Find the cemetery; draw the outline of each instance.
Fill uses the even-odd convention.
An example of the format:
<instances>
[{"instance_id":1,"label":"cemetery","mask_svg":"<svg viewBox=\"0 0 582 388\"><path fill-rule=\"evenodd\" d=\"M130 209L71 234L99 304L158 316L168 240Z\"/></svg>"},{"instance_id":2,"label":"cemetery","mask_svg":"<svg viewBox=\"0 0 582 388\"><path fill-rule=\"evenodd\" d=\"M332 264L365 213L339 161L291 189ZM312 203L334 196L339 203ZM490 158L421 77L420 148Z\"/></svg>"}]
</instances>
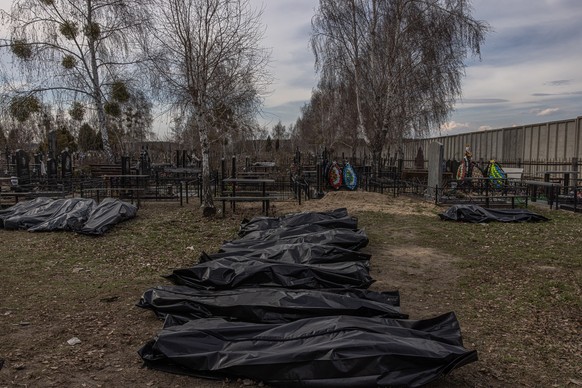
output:
<instances>
[{"instance_id":1,"label":"cemetery","mask_svg":"<svg viewBox=\"0 0 582 388\"><path fill-rule=\"evenodd\" d=\"M0 314L4 326L1 377L3 383L19 382L34 385L127 385L223 387L258 386L269 375L257 368L250 377L215 381L158 372L163 363L157 349L172 337L191 336L199 330L220 330L221 338L231 338L228 332L264 328L225 323L220 329L201 326L164 326L159 317L134 305L170 306L156 292L177 291L176 286L187 287L195 297L196 314L211 311L225 313L229 293L265 282L265 286L284 285L279 297L287 299L308 287L313 298L322 287L358 288L365 291L366 299L352 299L368 306L366 311L394 312L395 304L377 304L375 293L399 292L399 313L408 315L407 323L424 322L429 319L454 311L462 332L464 349L477 351L478 361L456 368L431 386L464 386L478 382L488 386L515 383L534 385L556 380L558 374L565 385L576 376L575 350L578 300L576 262L580 254L578 214L539 208L533 210L550 220L545 222L473 224L441 221L438 216L446 207L405 195L395 197L390 193L340 190L328 192L319 200L276 202L272 215L241 224L242 218L261 214L261 205L238 209L209 221L200 216L195 201L180 206L174 201L145 202L134 219L121 223L98 239L77 234L37 233L0 229L3 246L3 270L0 276L6 292ZM361 230L332 249L321 244L287 243L284 253L271 244L264 228L290 214L330 214L343 206L351 217L342 222L342 228ZM246 310L229 310L257 317L265 316L252 305L259 301L251 298L235 302ZM370 327L378 318L355 317L345 321L360 339L357 328ZM276 330L291 330L292 323L270 323L274 337ZM332 325L330 315L324 323L323 318L311 318L313 325ZM571 255L564 255L556 241L568 242ZM212 306L202 294L223 295ZM315 221L301 222L313 235ZM331 373L336 366L332 362L320 372ZM141 355L151 368L142 369L138 350ZM270 367L285 361L283 351ZM295 264L298 257L318 264ZM159 333L159 344L145 347ZM75 337L82 341L74 346L66 343ZM442 317L442 324L453 322L450 315ZM323 299L332 302L341 296L335 294ZM325 337L318 337L322 345L329 342ZM32 342L22 340L22 336L36 339ZM336 350L343 345L337 337ZM542 232L543 242L535 239Z\"/></svg>"},{"instance_id":2,"label":"cemetery","mask_svg":"<svg viewBox=\"0 0 582 388\"><path fill-rule=\"evenodd\" d=\"M4 206L16 203L21 199L28 199L40 197L59 198L74 197L91 198L99 202L106 197L114 197L139 204L142 199L187 201L189 197L195 195L198 191L200 168L195 164L187 164L186 150L176 150L174 164L153 165L147 149L142 150L137 160L131 160L126 156L121 156L117 164L105 164L101 163L89 164L79 161L83 156L77 153L73 155L65 149L56 159L50 150L47 157L39 153L32 156L22 150L10 150L6 149L3 156L0 191Z\"/></svg>"},{"instance_id":3,"label":"cemetery","mask_svg":"<svg viewBox=\"0 0 582 388\"><path fill-rule=\"evenodd\" d=\"M543 384L562 374L565 382L576 381L575 358L568 344L575 342L579 299L577 259L579 255L578 161L562 166L551 164L538 174L491 157L474 159L479 152L472 144L463 144L463 157L446 159L445 143L432 141L416 148L414 158L402 159L406 152L372 161L371 157L323 147L316 153L298 148L271 161L241 154L213 159L209 187L219 215L210 219L201 214L203 182L200 160L192 151L177 149L160 153L144 144L136 157L120 156L115 164L84 160L74 152L36 154L6 149L2 155L0 229L6 269L0 279L10 291L0 317L10 325L3 337L7 352L0 355L0 381L59 386L79 383L95 385L199 386L204 387L315 384L325 380L328 386L406 385L465 386L482 380L485 386L508 383ZM55 349L48 360L41 361L34 345L21 346L20 335L27 335ZM69 304L32 297L22 304L23 295L60 295L71 300ZM572 254L564 255L557 240L572 245ZM532 332L541 322L552 331ZM16 280L23 274L32 281L21 284ZM544 356L548 348L554 351L551 361ZM513 334L499 337L500 327ZM369 342L381 343L370 353ZM221 361L206 355L222 353ZM547 370L547 378L538 375L540 368ZM340 335L321 328L334 327ZM74 233L28 233L65 231ZM515 283L526 285L516 291Z\"/></svg>"},{"instance_id":4,"label":"cemetery","mask_svg":"<svg viewBox=\"0 0 582 388\"><path fill-rule=\"evenodd\" d=\"M556 153L561 159L543 159L541 154L529 154L529 160L515 159L516 153L508 150L503 140L512 141L520 137L527 141L536 133L538 143L551 140L550 133L562 129L562 123L549 123L538 128L515 128L478 135L404 142L404 149L375 161L362 149L334 149L320 148L318 152L302 151L299 147L277 154L277 160L267 161L245 153L229 156L215 153L211 166L210 191L223 215L228 211L236 212L237 204L259 206L263 214L268 215L272 203L284 201L302 201L320 198L326 193L335 190L386 192L392 195L414 195L444 206L458 204L474 204L486 207L527 207L532 203L546 203L552 208L579 211L581 198L578 157L575 149L565 148L562 154ZM169 201L181 204L202 200L201 160L193 151L182 149L150 150L146 142L132 157L121 155L114 164L103 163L99 158L89 158L82 153L71 153L66 148L57 155L56 137L53 131L49 138L46 156L42 152L32 153L19 149L0 149L0 206L7 207L23 200L45 197L54 199L76 197L93 199L98 202L111 196L140 206L142 201ZM579 120L565 122L565 128L577 127ZM518 146L523 155L527 155L525 147ZM463 140L474 142L462 144Z\"/></svg>"},{"instance_id":5,"label":"cemetery","mask_svg":"<svg viewBox=\"0 0 582 388\"><path fill-rule=\"evenodd\" d=\"M293 384L327 380L329 386L368 386L373 381L408 385L463 386L482 380L486 386L509 383L544 384L558 373L575 382L575 356L562 338L575 342L579 299L577 262L579 230L577 164L561 170L549 165L542 175L527 175L524 168L505 167L504 160L474 161L475 148L465 144L462 160L444 160L444 145L435 141L418 148L412 161L387 156L376 171L369 158L350 158L324 149L320 154L304 153L297 147L285 163L256 160L244 155L218 159L211 175L212 192L220 217L208 219L201 216L201 167L196 157L183 149L164 155L165 163L158 163L145 145L136 160L121 156L119 163L80 165L78 156L64 151L56 159L28 154L18 149L4 154L0 239L12 242L4 247L7 272L0 279L12 290L0 315L11 326L4 336L8 351L1 355L0 381L68 385L80 380L86 384L195 385L203 387ZM41 307L34 298L19 306L23 294L69 295L78 308L55 302ZM24 348L16 338L23 333L56 348L49 360L39 361L34 344ZM221 352L231 367L217 363L191 370L189 366L210 362L205 353ZM501 320L521 320L510 337L496 335ZM366 344L370 341L386 344L403 334L402 347L379 347L373 355ZM392 375L385 365L394 365L394 351L407 374ZM572 254L565 257L553 240L574 243ZM366 358L368 367L344 374L345 366ZM317 334L309 339L285 340L288 332L303 332ZM31 281L22 286L14 282L24 265ZM346 335L345 339L317 329L331 325ZM72 231L76 234L31 234L26 231ZM528 334L541 322L552 330ZM264 361L256 368L247 352ZM510 283L529 284L517 293ZM553 349L555 361L544 357L547 348ZM57 258L48 251L55 243L60 253ZM328 352L341 352L341 359L327 358ZM414 365L401 354L417 354ZM207 344L208 333L223 340ZM548 243L532 243L542 233ZM321 366L316 372L307 367L316 361ZM83 235L100 235L98 244ZM160 274L170 283L157 286ZM439 355L427 351L435 346L442 350ZM547 370L548 378L538 376L540 368ZM135 364L140 357L147 369ZM556 212L569 206L574 212ZM454 328L453 332L441 331L444 326ZM46 331L43 319L52 322ZM296 352L310 346L314 351ZM103 216L93 220L91 212ZM153 310L150 317L141 309ZM267 356L277 349L278 357ZM176 376L158 370L187 375Z\"/></svg>"},{"instance_id":6,"label":"cemetery","mask_svg":"<svg viewBox=\"0 0 582 388\"><path fill-rule=\"evenodd\" d=\"M578 56L572 55L580 14L558 2L528 6L527 19L520 11L525 2L502 12L484 1L475 6L501 26L479 19L469 0L321 1L317 2L212 0L14 0L1 3L0 73L0 387L331 387L569 387L582 385L582 265L581 187L582 117L518 126L516 120L569 117L579 112ZM485 47L485 40L497 27L500 39ZM535 39L551 29L549 39ZM464 77L474 83L465 90Z\"/></svg>"}]
</instances>

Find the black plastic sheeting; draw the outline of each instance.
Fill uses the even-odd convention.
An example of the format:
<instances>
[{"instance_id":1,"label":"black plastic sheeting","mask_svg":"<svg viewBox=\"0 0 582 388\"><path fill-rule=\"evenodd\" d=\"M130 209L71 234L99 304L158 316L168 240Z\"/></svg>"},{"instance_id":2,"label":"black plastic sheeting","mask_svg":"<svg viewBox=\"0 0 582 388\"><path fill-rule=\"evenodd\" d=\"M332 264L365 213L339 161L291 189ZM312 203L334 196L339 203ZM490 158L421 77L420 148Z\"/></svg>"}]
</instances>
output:
<instances>
[{"instance_id":1,"label":"black plastic sheeting","mask_svg":"<svg viewBox=\"0 0 582 388\"><path fill-rule=\"evenodd\" d=\"M314 264L336 263L343 262L351 262L356 261L365 263L369 262L371 255L361 252L336 246L311 243L294 243L290 244L275 244L260 248L242 248L214 254L207 254L203 253L200 258L201 262L234 256L238 257L253 258L291 263Z\"/></svg>"},{"instance_id":2,"label":"black plastic sheeting","mask_svg":"<svg viewBox=\"0 0 582 388\"><path fill-rule=\"evenodd\" d=\"M106 198L92 211L88 219L83 226L78 232L85 234L99 235L103 234L116 224L135 217L137 213L137 207L126 202L111 198Z\"/></svg>"},{"instance_id":3,"label":"black plastic sheeting","mask_svg":"<svg viewBox=\"0 0 582 388\"><path fill-rule=\"evenodd\" d=\"M274 229L261 230L246 234L245 236L238 239L237 242L246 241L255 241L278 240L303 236L310 234L316 234L326 232L332 230L339 230L351 232L355 231L357 228L345 228L338 226L331 226L316 224L311 225L307 225L290 227L282 227Z\"/></svg>"},{"instance_id":4,"label":"black plastic sheeting","mask_svg":"<svg viewBox=\"0 0 582 388\"><path fill-rule=\"evenodd\" d=\"M337 316L305 319L283 324L254 324L243 322L231 322L219 319L206 319L187 322L182 325L165 327L154 340L146 344L139 352L147 366L175 373L191 374L204 377L237 377L254 379L275 386L298 387L331 387L420 386L431 382L455 368L477 360L477 353L463 348L458 321L452 312L432 319L416 321L346 316Z\"/></svg>"},{"instance_id":5,"label":"black plastic sheeting","mask_svg":"<svg viewBox=\"0 0 582 388\"><path fill-rule=\"evenodd\" d=\"M282 227L289 228L300 226L316 224L331 227L337 227L351 229L357 229L357 220L349 216L346 208L342 208L326 212L305 212L292 214L280 217L256 217L251 220L245 220L241 223L241 227L239 231L239 236L242 237L250 233L257 231L263 231Z\"/></svg>"},{"instance_id":6,"label":"black plastic sheeting","mask_svg":"<svg viewBox=\"0 0 582 388\"><path fill-rule=\"evenodd\" d=\"M258 217L242 223L238 240L225 242L215 254L202 253L199 264L177 270L166 276L175 286L161 286L147 290L137 305L165 319L163 329L155 339L147 343L139 352L146 366L165 371L211 378L249 378L275 386L326 387L419 386L430 382L467 363L477 361L477 353L463 348L459 324L453 312L431 319L413 321L400 311L399 291L377 292L366 289L373 281L369 273L370 255L359 251L369 243L366 233L357 228L357 220L348 215L345 208L329 212L300 213L282 217Z\"/></svg>"},{"instance_id":7,"label":"black plastic sheeting","mask_svg":"<svg viewBox=\"0 0 582 388\"><path fill-rule=\"evenodd\" d=\"M373 317L407 318L408 316L400 312L398 292L377 292L355 289L311 290L291 290L279 288L254 288L216 291L198 290L185 286L159 286L146 291L138 303L139 307L151 309L160 317L164 318L169 314L189 320L217 317L256 323L282 323L310 317L336 315L353 315Z\"/></svg>"},{"instance_id":8,"label":"black plastic sheeting","mask_svg":"<svg viewBox=\"0 0 582 388\"><path fill-rule=\"evenodd\" d=\"M316 227L312 228L308 226L302 231L299 227L290 229L284 229L278 234L271 235L266 239L242 239L236 240L223 244L219 250L221 252L236 252L241 249L262 249L269 248L283 244L318 244L336 246L347 249L356 250L366 247L369 241L365 231L361 230L341 229L324 229L316 230L321 227Z\"/></svg>"},{"instance_id":9,"label":"black plastic sheeting","mask_svg":"<svg viewBox=\"0 0 582 388\"><path fill-rule=\"evenodd\" d=\"M454 205L438 216L443 220L449 220L473 223L486 223L495 221L500 222L532 222L549 221L549 219L541 215L532 212L526 209L495 209L485 208L475 205Z\"/></svg>"},{"instance_id":10,"label":"black plastic sheeting","mask_svg":"<svg viewBox=\"0 0 582 388\"><path fill-rule=\"evenodd\" d=\"M281 287L291 289L358 288L367 288L374 282L369 274L368 267L362 262L345 262L316 265L309 265L248 258L244 257L226 257L198 264L192 267L174 270L172 274L165 277L176 284L198 289L216 290L253 287Z\"/></svg>"},{"instance_id":11,"label":"black plastic sheeting","mask_svg":"<svg viewBox=\"0 0 582 388\"><path fill-rule=\"evenodd\" d=\"M33 200L18 203L11 207L0 211L0 227L7 229L22 229L34 232L59 231L72 231L85 234L99 235L103 234L116 224L136 216L137 206L112 198L107 198L98 204L92 199L75 198L55 200L41 197Z\"/></svg>"}]
</instances>

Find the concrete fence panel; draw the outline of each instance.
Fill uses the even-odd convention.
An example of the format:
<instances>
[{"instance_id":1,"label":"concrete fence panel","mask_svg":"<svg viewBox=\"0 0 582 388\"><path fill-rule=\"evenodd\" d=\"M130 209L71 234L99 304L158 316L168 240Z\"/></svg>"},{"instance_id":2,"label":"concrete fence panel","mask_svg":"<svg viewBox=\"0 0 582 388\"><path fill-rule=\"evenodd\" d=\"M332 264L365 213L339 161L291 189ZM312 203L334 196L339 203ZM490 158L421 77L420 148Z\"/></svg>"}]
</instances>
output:
<instances>
[{"instance_id":1,"label":"concrete fence panel","mask_svg":"<svg viewBox=\"0 0 582 388\"><path fill-rule=\"evenodd\" d=\"M547 164L551 164L550 169L556 169L571 170L573 157L582 162L582 116L572 119L519 126L424 139L407 140L404 145L405 168L412 168L419 146L426 152L430 143L436 141L444 145L443 153L445 159L461 161L466 145L470 145L474 161L495 159L501 163L522 164L525 175L532 175L539 174L548 169Z\"/></svg>"}]
</instances>

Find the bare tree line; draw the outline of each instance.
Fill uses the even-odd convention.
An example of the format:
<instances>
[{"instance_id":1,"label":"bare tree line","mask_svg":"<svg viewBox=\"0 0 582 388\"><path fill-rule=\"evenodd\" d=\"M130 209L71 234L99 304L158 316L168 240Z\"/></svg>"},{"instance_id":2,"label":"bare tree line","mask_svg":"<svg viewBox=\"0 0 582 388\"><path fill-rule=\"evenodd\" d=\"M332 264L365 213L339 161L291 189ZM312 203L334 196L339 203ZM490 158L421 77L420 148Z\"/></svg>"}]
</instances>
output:
<instances>
[{"instance_id":1,"label":"bare tree line","mask_svg":"<svg viewBox=\"0 0 582 388\"><path fill-rule=\"evenodd\" d=\"M469 54L479 55L481 46L488 28L487 24L471 17L470 0L320 0L316 14L312 20L312 46L316 59L316 67L320 75L320 81L295 128L304 137L315 133L325 140L325 147L340 138L349 144L364 142L370 150L376 165L386 147L398 148L405 137L425 135L445 122L461 92L461 80L464 73L464 62Z\"/></svg>"},{"instance_id":2,"label":"bare tree line","mask_svg":"<svg viewBox=\"0 0 582 388\"><path fill-rule=\"evenodd\" d=\"M0 93L3 117L11 117L12 137L25 132L23 127L34 128L33 135L42 138L54 126L65 128L65 115L79 140L83 136L86 148L97 142L111 161L114 156L112 145L124 137L143 140L150 136L154 103L163 104L176 117L172 130L176 138L198 144L202 158L204 210L209 216L215 212L210 189L209 152L212 145L223 146L258 136L266 138L255 120L271 80L267 68L270 52L260 46L264 29L260 22L261 10L255 10L247 0L15 0L9 13L2 13L2 22L10 27L9 36L0 39L0 50L11 54L13 67L4 66L0 72L4 86ZM478 55L488 25L472 19L469 0L320 0L312 25L312 46L321 79L295 125L286 129L280 122L272 129L273 140L293 135L297 144L315 144L322 148L339 142L350 145L365 141L377 161L386 147L398 146L406 135L425 133L445 120L460 92L465 59L469 53Z\"/></svg>"},{"instance_id":3,"label":"bare tree line","mask_svg":"<svg viewBox=\"0 0 582 388\"><path fill-rule=\"evenodd\" d=\"M150 129L152 104L144 98L145 86L150 86L151 96L170 104L170 108L179 113L186 130L197 132L201 148L204 185L203 195L205 214L214 214L209 184L209 165L210 131L218 128L223 138L234 132L247 132L255 125L254 119L269 81L266 67L270 53L259 46L262 34L259 12L252 9L248 0L81 0L14 0L10 13L3 13L2 20L10 26L10 37L0 39L0 48L8 50L14 59L15 68L21 71L13 83L9 83L10 72L4 70L6 112L19 123L33 122L49 131L48 121L54 109L43 103L42 98L54 104L68 104L70 117L83 121L88 110L100 137L102 147L109 159L114 160L110 137L117 120L120 127L131 122L133 132L138 123L142 125L141 137Z\"/></svg>"}]
</instances>

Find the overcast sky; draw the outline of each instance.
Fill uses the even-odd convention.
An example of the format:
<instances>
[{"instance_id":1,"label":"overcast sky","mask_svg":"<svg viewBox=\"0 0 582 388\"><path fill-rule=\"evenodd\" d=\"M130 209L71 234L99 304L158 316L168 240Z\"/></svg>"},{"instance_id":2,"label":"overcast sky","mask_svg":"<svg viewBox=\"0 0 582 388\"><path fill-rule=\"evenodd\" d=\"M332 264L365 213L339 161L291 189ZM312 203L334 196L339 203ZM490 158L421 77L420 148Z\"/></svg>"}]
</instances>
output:
<instances>
[{"instance_id":1,"label":"overcast sky","mask_svg":"<svg viewBox=\"0 0 582 388\"><path fill-rule=\"evenodd\" d=\"M443 130L447 133L455 133L572 118L582 114L582 0L473 0L473 17L489 23L493 30L487 37L483 47L481 60L471 59L467 61L466 77L463 81L463 97L458 103L449 123ZM309 99L312 87L316 84L313 55L309 47L310 22L318 0L251 0L265 6L264 19L267 28L265 44L273 48L273 70L277 79L273 85L274 93L266 99L265 118L276 122L280 119L286 124L294 122L299 114L299 108Z\"/></svg>"},{"instance_id":2,"label":"overcast sky","mask_svg":"<svg viewBox=\"0 0 582 388\"><path fill-rule=\"evenodd\" d=\"M473 0L473 17L489 23L493 30L487 37L482 50L482 60L469 59L463 84L463 95L456 108L447 127L442 129L447 133L455 133L573 118L582 114L582 0ZM310 97L312 88L316 85L317 76L314 71L314 58L309 45L312 18L318 0L250 0L254 7L264 7L263 21L266 29L263 45L272 49L271 71L275 78L270 95L266 97L263 117L260 121L270 128L280 120L286 125L294 123L300 113L299 109ZM11 0L0 0L0 8L9 9Z\"/></svg>"}]
</instances>

